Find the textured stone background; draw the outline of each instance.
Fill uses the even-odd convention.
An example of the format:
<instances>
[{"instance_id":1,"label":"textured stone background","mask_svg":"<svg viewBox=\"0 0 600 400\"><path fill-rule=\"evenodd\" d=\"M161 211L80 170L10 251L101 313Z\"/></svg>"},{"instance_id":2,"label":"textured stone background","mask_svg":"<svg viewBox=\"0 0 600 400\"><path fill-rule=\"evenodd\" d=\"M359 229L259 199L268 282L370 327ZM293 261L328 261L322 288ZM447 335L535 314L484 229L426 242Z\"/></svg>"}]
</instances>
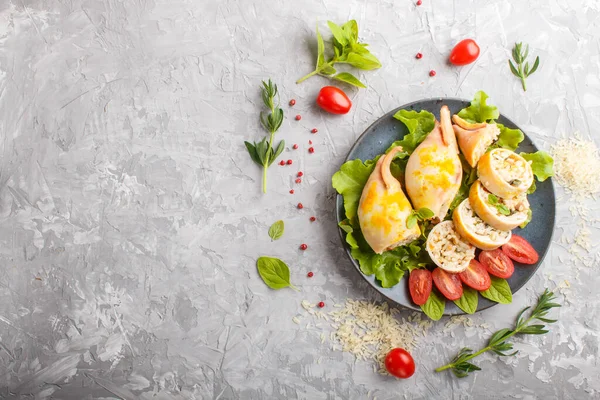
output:
<instances>
[{"instance_id":1,"label":"textured stone background","mask_svg":"<svg viewBox=\"0 0 600 400\"><path fill-rule=\"evenodd\" d=\"M359 134L380 115L404 103L433 96L471 97L476 90L485 89L495 104L546 149L561 135L578 131L597 140L600 121L600 4L595 0L427 1L415 8L414 1L268 0L134 0L0 0L0 361L0 397L76 399L107 398L184 399L385 399L408 398L451 399L511 398L569 399L600 398L598 264L590 268L572 260L559 240L572 237L582 222L570 215L568 198L560 188L555 242L540 272L515 296L514 303L477 314L471 329L446 319L434 324L414 352L419 370L412 380L400 381L372 373L372 366L321 344L319 332L291 322L303 299L331 304L350 298L376 298L342 253L333 217L333 194L330 178ZM312 105L316 92L328 81L315 77L298 86L293 82L313 68L315 22L333 20L341 23L351 18L358 19L361 37L381 60L384 68L361 74L369 89L349 92L355 104L351 113L340 117L327 116ZM565 304L551 333L519 342L520 356L502 360L486 355L478 361L485 371L463 380L431 372L464 345L481 346L492 330L510 325L517 311L546 287L559 290ZM264 135L258 124L259 82L269 76L279 84L283 103L294 96L297 102L278 136L301 147L284 153L294 165L269 169L269 195L260 194L260 172L247 155L242 142ZM255 258L264 254L282 257L292 266L292 279L303 291L269 291L255 272ZM539 71L528 80L530 89L525 95L505 64L514 41L528 41L543 60ZM483 50L477 63L463 68L451 68L444 63L453 43L466 36L476 38ZM285 219L288 232L276 245L267 238L267 227L276 219ZM295 185L293 174L301 169L305 174L302 185ZM598 238L598 223L587 222L594 238ZM308 139L315 141L316 154L307 154ZM310 244L307 252L296 250L301 242ZM293 207L299 200L306 206L302 212ZM310 281L304 277L309 269L316 273ZM291 118L298 112L304 116L299 123ZM418 50L425 55L421 61L413 59ZM434 79L426 75L431 68L438 72ZM597 240L592 256L598 260ZM490 329L475 327L486 321Z\"/></svg>"}]
</instances>

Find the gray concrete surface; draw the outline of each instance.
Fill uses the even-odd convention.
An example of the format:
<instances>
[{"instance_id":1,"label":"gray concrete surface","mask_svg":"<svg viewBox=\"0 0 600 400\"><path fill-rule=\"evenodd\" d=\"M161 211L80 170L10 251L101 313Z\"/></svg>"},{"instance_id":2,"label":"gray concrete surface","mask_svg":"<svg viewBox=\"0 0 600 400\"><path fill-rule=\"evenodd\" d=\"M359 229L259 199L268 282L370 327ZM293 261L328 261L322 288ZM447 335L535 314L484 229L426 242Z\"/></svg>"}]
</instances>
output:
<instances>
[{"instance_id":1,"label":"gray concrete surface","mask_svg":"<svg viewBox=\"0 0 600 400\"><path fill-rule=\"evenodd\" d=\"M567 253L561 238L572 238L582 222L569 212L570 200L560 188L555 242L540 272L515 296L514 303L476 314L471 328L446 319L436 323L413 351L419 367L413 379L401 381L374 374L370 363L359 362L321 342L318 333L292 322L302 299L339 303L348 298L377 298L354 271L341 250L333 217L333 195L330 178L359 134L380 115L404 103L433 96L470 97L483 88L502 111L525 129L545 149L559 137L578 131L597 140L600 121L600 5L596 0L456 1L384 1L301 0L290 2L250 0L205 1L183 0L0 0L0 339L0 397L48 399L380 399L573 399L600 398L598 264L586 267ZM361 37L382 61L382 69L359 74L370 88L348 91L355 105L350 115L328 116L312 105L317 92L328 81L317 76L298 86L294 81L312 69L317 20L327 38L326 19L342 22L357 19ZM487 355L478 360L484 371L463 380L431 372L464 345L479 347L494 329L510 326L516 313L546 287L559 290L564 305L550 334L518 341L519 356L502 360ZM278 136L301 149L283 152L294 164L288 167L273 166L269 172L269 194L260 194L260 172L246 154L242 140L261 138L259 82L270 77L279 84L283 103L297 98ZM292 267L292 279L303 291L271 291L259 280L254 263L263 254L282 257ZM506 64L513 42L526 40L543 60L525 95ZM476 37L483 50L477 63L463 68L450 68L444 61L454 42L464 37ZM284 239L271 244L266 228L277 219L287 221ZM590 257L598 258L597 221L586 222L596 244ZM293 182L298 169L305 173L301 186ZM304 253L297 248L304 241L310 246ZM312 138L316 154L306 152ZM316 273L312 280L304 278L308 269Z\"/></svg>"}]
</instances>

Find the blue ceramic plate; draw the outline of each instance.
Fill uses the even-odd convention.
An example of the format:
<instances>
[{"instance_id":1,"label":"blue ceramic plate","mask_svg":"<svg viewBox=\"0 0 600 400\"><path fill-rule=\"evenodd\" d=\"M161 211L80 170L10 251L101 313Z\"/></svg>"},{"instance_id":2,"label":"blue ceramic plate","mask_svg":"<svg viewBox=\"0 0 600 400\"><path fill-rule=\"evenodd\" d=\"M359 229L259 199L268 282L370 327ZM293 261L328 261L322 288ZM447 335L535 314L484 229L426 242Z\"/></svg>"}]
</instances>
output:
<instances>
[{"instance_id":1,"label":"blue ceramic plate","mask_svg":"<svg viewBox=\"0 0 600 400\"><path fill-rule=\"evenodd\" d=\"M403 123L393 118L394 114L401 109L420 111L425 110L434 114L438 120L441 106L445 104L449 107L452 114L470 105L470 101L451 98L438 98L419 101L402 106L388 113L374 123L361 135L348 154L346 161L356 159L367 160L372 159L386 150L392 142L399 140L409 132ZM529 241L540 255L538 263L534 265L525 266L515 262L515 272L508 282L514 294L532 277L541 264L550 245L555 221L555 193L551 178L543 182L536 182L537 188L536 192L528 196L533 214L533 219L525 229L516 228L513 232L523 237ZM376 280L374 275L368 276L362 274L358 262L351 257L350 250L345 241L344 233L340 228L340 237L350 259L357 270L372 287L392 302L411 309L421 311L420 307L413 303L408 290L407 275L395 286L391 288L383 288ZM519 147L518 152L534 152L538 150L529 137L525 134L525 138ZM444 315L460 315L465 313L452 302L447 300ZM342 195L337 195L336 210L338 224L345 218ZM484 310L497 304L479 296L478 311ZM520 129L517 125L501 114L498 122L512 129Z\"/></svg>"}]
</instances>

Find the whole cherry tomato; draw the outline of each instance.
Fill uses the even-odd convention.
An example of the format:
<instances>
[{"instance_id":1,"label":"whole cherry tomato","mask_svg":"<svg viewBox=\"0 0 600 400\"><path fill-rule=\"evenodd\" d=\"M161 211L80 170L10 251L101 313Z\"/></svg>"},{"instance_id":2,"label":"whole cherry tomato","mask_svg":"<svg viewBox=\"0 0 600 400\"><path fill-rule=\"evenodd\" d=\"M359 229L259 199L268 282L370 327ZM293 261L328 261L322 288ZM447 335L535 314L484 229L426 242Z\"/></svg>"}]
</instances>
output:
<instances>
[{"instance_id":1,"label":"whole cherry tomato","mask_svg":"<svg viewBox=\"0 0 600 400\"><path fill-rule=\"evenodd\" d=\"M345 93L339 88L331 86L325 86L320 91L316 100L316 103L324 110L333 114L344 114L348 113L352 105L351 101Z\"/></svg>"},{"instance_id":2,"label":"whole cherry tomato","mask_svg":"<svg viewBox=\"0 0 600 400\"><path fill-rule=\"evenodd\" d=\"M459 66L470 64L476 60L480 53L480 48L474 40L470 39L465 39L456 44L450 54L449 61L453 64Z\"/></svg>"},{"instance_id":3,"label":"whole cherry tomato","mask_svg":"<svg viewBox=\"0 0 600 400\"><path fill-rule=\"evenodd\" d=\"M393 348L387 355L385 359L385 366L388 372L392 375L399 378L404 379L411 377L415 371L415 365L414 360L410 354L405 350L401 348Z\"/></svg>"}]
</instances>

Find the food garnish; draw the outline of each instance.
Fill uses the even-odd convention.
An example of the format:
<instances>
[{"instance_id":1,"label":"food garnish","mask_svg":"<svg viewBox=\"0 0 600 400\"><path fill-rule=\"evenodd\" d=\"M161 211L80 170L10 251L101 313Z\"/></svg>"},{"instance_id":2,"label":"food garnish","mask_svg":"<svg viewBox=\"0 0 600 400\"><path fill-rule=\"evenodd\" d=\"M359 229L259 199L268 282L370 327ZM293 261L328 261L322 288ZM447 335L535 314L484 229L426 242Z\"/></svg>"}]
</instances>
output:
<instances>
[{"instance_id":1,"label":"food garnish","mask_svg":"<svg viewBox=\"0 0 600 400\"><path fill-rule=\"evenodd\" d=\"M349 72L336 73L335 64L339 63L348 64L362 70L370 70L380 68L381 64L377 58L368 50L367 44L358 42L358 26L356 20L351 20L340 26L328 20L328 25L333 35L333 46L334 56L328 60L326 59L324 42L317 24L317 58L315 70L295 82L300 83L314 75L320 75L361 88L367 87L361 81Z\"/></svg>"},{"instance_id":2,"label":"food garnish","mask_svg":"<svg viewBox=\"0 0 600 400\"><path fill-rule=\"evenodd\" d=\"M386 369L390 375L394 376L401 379L406 379L410 377L414 374L415 370L415 363L413 357L405 349L399 348L393 348L387 355L385 359L385 365Z\"/></svg>"},{"instance_id":3,"label":"food garnish","mask_svg":"<svg viewBox=\"0 0 600 400\"><path fill-rule=\"evenodd\" d=\"M527 43L523 49L523 42L516 43L512 51L512 56L515 64L509 59L509 66L512 73L521 80L522 86L524 91L527 91L526 84L526 78L532 74L538 69L540 60L538 55L530 69L529 62L526 61L529 53L529 46Z\"/></svg>"},{"instance_id":4,"label":"food garnish","mask_svg":"<svg viewBox=\"0 0 600 400\"><path fill-rule=\"evenodd\" d=\"M283 121L284 114L278 103L278 88L269 78L268 82L262 81L261 93L264 105L270 110L268 114L261 112L260 117L261 124L270 134L269 141L265 138L258 142L251 143L247 141L244 142L251 158L254 162L263 168L262 183L263 194L267 192L267 169L283 151L285 147L285 143L282 139L274 150L274 136L276 132L280 127ZM275 103L277 96L277 104Z\"/></svg>"},{"instance_id":5,"label":"food garnish","mask_svg":"<svg viewBox=\"0 0 600 400\"><path fill-rule=\"evenodd\" d=\"M531 307L527 307L520 312L517 317L514 329L504 328L494 333L490 339L487 346L474 353L471 349L465 347L461 349L457 356L448 364L438 368L434 371L439 372L450 369L456 377L461 378L468 376L470 372L482 370L479 367L469 362L469 361L490 350L500 356L514 356L518 351L507 353L514 350L513 344L509 342L510 338L516 335L524 335L528 334L539 335L548 333L546 325L531 322L543 322L550 325L558 320L548 319L547 314L552 308L561 307L561 305L554 302L556 298L552 292L546 289L543 294L539 296L537 304L528 317L524 316L525 312Z\"/></svg>"},{"instance_id":6,"label":"food garnish","mask_svg":"<svg viewBox=\"0 0 600 400\"><path fill-rule=\"evenodd\" d=\"M472 39L464 39L455 45L449 56L449 61L454 65L460 66L467 65L475 61L478 57L480 53L480 49L476 42Z\"/></svg>"},{"instance_id":7,"label":"food garnish","mask_svg":"<svg viewBox=\"0 0 600 400\"><path fill-rule=\"evenodd\" d=\"M527 265L534 264L538 261L539 257L538 253L528 241L522 237L514 234L510 241L506 244L502 246L502 250L508 257L517 262Z\"/></svg>"},{"instance_id":8,"label":"food garnish","mask_svg":"<svg viewBox=\"0 0 600 400\"><path fill-rule=\"evenodd\" d=\"M261 277L267 286L276 290L288 287L298 291L298 289L290 283L290 274L289 267L280 259L272 257L263 256L258 258L257 263L257 269Z\"/></svg>"},{"instance_id":9,"label":"food garnish","mask_svg":"<svg viewBox=\"0 0 600 400\"><path fill-rule=\"evenodd\" d=\"M325 86L320 90L316 100L317 105L324 110L333 114L344 114L348 113L352 105L351 101L344 91L336 87L330 86ZM316 133L316 130L312 133Z\"/></svg>"},{"instance_id":10,"label":"food garnish","mask_svg":"<svg viewBox=\"0 0 600 400\"><path fill-rule=\"evenodd\" d=\"M284 231L284 222L283 220L279 220L275 222L274 222L269 229L268 233L270 238L274 241L274 240L278 240L283 235Z\"/></svg>"}]
</instances>

